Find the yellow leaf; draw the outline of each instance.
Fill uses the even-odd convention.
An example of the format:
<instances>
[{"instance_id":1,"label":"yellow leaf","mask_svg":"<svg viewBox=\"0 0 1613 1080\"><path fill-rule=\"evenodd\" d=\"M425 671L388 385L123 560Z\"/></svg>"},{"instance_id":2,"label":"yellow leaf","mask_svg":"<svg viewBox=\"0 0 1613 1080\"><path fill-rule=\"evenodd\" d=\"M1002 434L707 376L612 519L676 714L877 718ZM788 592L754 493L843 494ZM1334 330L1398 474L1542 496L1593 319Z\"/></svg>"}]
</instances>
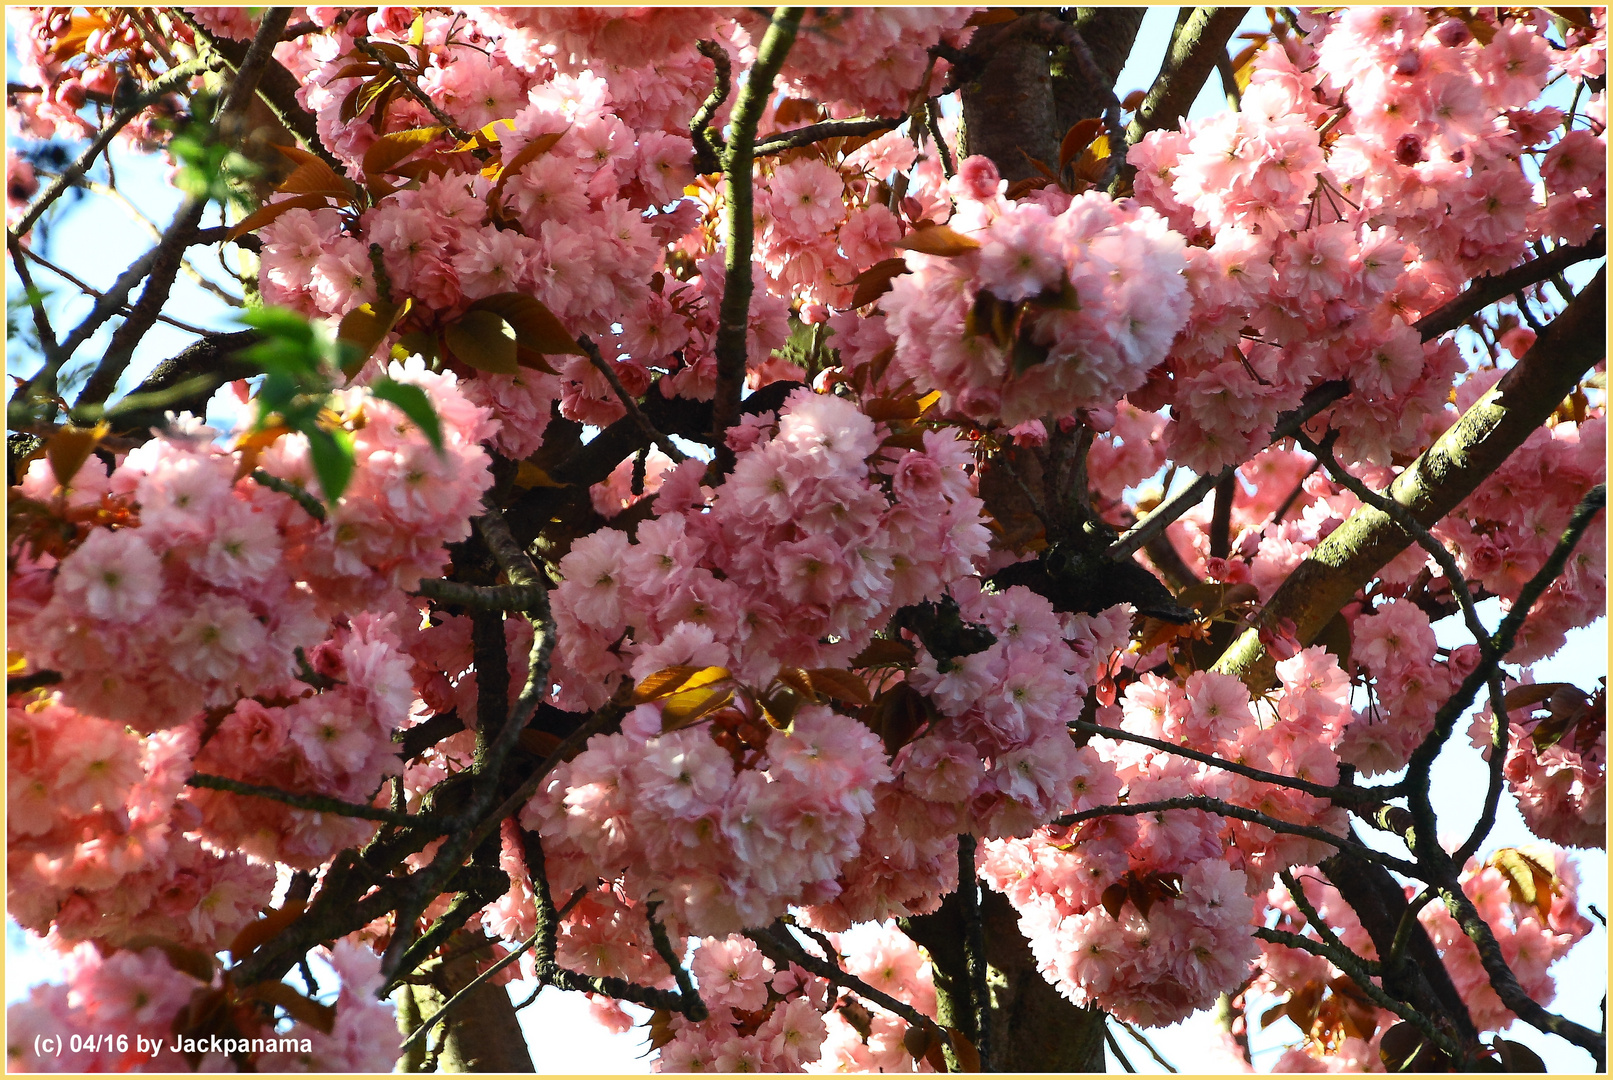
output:
<instances>
[{"instance_id":1,"label":"yellow leaf","mask_svg":"<svg viewBox=\"0 0 1613 1080\"><path fill-rule=\"evenodd\" d=\"M491 311L483 310L470 310L445 330L444 339L447 346L460 361L475 369L493 373L510 375L517 374L520 369L516 353L516 336L503 318Z\"/></svg>"},{"instance_id":2,"label":"yellow leaf","mask_svg":"<svg viewBox=\"0 0 1613 1080\"><path fill-rule=\"evenodd\" d=\"M933 391L919 398L918 402L921 415L926 412L941 399L941 393L938 391Z\"/></svg>"},{"instance_id":3,"label":"yellow leaf","mask_svg":"<svg viewBox=\"0 0 1613 1080\"><path fill-rule=\"evenodd\" d=\"M911 250L937 256L950 257L965 254L979 249L979 242L944 225L932 225L915 231L893 245L899 249Z\"/></svg>"},{"instance_id":4,"label":"yellow leaf","mask_svg":"<svg viewBox=\"0 0 1613 1080\"><path fill-rule=\"evenodd\" d=\"M514 480L515 487L525 490L536 487L557 488L563 488L570 485L557 482L543 469L529 462L524 461L519 464Z\"/></svg>"},{"instance_id":5,"label":"yellow leaf","mask_svg":"<svg viewBox=\"0 0 1613 1080\"><path fill-rule=\"evenodd\" d=\"M559 132L548 133L533 138L508 162L500 168L494 166L494 172L499 176L497 181L487 196L487 204L494 213L502 213L502 197L505 186L511 177L517 175L524 166L554 147L570 128L568 127Z\"/></svg>"},{"instance_id":6,"label":"yellow leaf","mask_svg":"<svg viewBox=\"0 0 1613 1080\"><path fill-rule=\"evenodd\" d=\"M1531 905L1535 908L1543 925L1548 921L1553 899L1558 893L1554 871L1533 857L1515 848L1505 848L1495 853L1487 864L1498 869L1507 880L1510 894L1515 902Z\"/></svg>"},{"instance_id":7,"label":"yellow leaf","mask_svg":"<svg viewBox=\"0 0 1613 1080\"><path fill-rule=\"evenodd\" d=\"M714 712L727 706L734 698L733 690L725 687L703 687L680 691L665 698L661 703L663 734L690 726Z\"/></svg>"},{"instance_id":8,"label":"yellow leaf","mask_svg":"<svg viewBox=\"0 0 1613 1080\"><path fill-rule=\"evenodd\" d=\"M1074 170L1077 178L1095 184L1102 179L1110 155L1109 140L1106 133L1100 133L1091 140L1078 159Z\"/></svg>"},{"instance_id":9,"label":"yellow leaf","mask_svg":"<svg viewBox=\"0 0 1613 1080\"><path fill-rule=\"evenodd\" d=\"M22 652L17 650L7 649L7 676L20 674L28 668L28 661Z\"/></svg>"},{"instance_id":10,"label":"yellow leaf","mask_svg":"<svg viewBox=\"0 0 1613 1080\"><path fill-rule=\"evenodd\" d=\"M701 667L689 665L678 665L657 671L643 679L636 688L632 700L636 705L659 699L678 692L710 687L731 678L731 673L724 667Z\"/></svg>"},{"instance_id":11,"label":"yellow leaf","mask_svg":"<svg viewBox=\"0 0 1613 1080\"><path fill-rule=\"evenodd\" d=\"M45 454L58 484L67 487L95 447L110 430L110 424L103 419L92 428L81 428L71 424L64 425L51 436L46 445Z\"/></svg>"}]
</instances>

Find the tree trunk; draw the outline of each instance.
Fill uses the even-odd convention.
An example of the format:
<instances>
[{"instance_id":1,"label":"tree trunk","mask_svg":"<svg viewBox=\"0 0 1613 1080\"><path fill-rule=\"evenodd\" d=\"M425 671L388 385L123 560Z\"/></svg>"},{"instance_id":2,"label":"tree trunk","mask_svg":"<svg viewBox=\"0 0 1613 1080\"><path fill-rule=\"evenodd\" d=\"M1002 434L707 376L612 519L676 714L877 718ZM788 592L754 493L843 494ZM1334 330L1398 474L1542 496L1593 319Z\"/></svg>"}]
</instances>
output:
<instances>
[{"instance_id":1,"label":"tree trunk","mask_svg":"<svg viewBox=\"0 0 1613 1080\"><path fill-rule=\"evenodd\" d=\"M436 1072L530 1073L535 1070L513 1005L505 988L488 981L475 988L447 1020L447 1036L436 1063ZM403 984L399 992L399 1025L405 1038L476 977L480 960L487 958L486 949L424 964L419 973L428 982ZM421 1071L429 1049L442 1038L441 1030L428 1033L423 1044L415 1046L402 1064L405 1071ZM487 940L483 935L460 931L451 937L448 949L451 954Z\"/></svg>"},{"instance_id":2,"label":"tree trunk","mask_svg":"<svg viewBox=\"0 0 1613 1080\"><path fill-rule=\"evenodd\" d=\"M1103 86L1092 86L1083 76L1066 47L1055 50L1052 59L1052 86L1059 137L1079 120L1102 116L1116 81L1134 45L1146 8L1137 7L1076 8L1073 24L1081 34L1105 80Z\"/></svg>"},{"instance_id":3,"label":"tree trunk","mask_svg":"<svg viewBox=\"0 0 1613 1080\"><path fill-rule=\"evenodd\" d=\"M986 1071L1080 1073L1106 1071L1104 1024L1107 1016L1100 1010L1077 1007L1046 982L1018 925L1018 916L1004 895L982 886L980 905L985 934L988 985L991 1001L988 1053L984 1065ZM902 921L903 929L929 953L934 971L940 1023L970 1032L972 1028L964 947L966 928L956 892L945 899L939 912Z\"/></svg>"},{"instance_id":4,"label":"tree trunk","mask_svg":"<svg viewBox=\"0 0 1613 1080\"><path fill-rule=\"evenodd\" d=\"M962 86L962 123L959 133L960 156L983 155L992 160L1003 178L1013 181L1044 175L1032 160L1043 162L1050 173L1057 171L1059 138L1053 95L1048 47L1016 31L1014 22L980 28L968 51L983 62L976 78Z\"/></svg>"}]
</instances>

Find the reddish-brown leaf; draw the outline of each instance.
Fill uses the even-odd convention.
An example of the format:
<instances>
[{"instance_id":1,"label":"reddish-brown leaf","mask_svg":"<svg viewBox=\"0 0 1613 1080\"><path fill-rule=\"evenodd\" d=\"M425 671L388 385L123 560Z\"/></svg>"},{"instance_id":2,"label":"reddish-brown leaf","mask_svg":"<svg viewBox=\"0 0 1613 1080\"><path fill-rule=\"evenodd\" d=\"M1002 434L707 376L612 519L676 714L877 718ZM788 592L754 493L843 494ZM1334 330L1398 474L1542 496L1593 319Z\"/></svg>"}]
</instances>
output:
<instances>
[{"instance_id":1,"label":"reddish-brown leaf","mask_svg":"<svg viewBox=\"0 0 1613 1080\"><path fill-rule=\"evenodd\" d=\"M940 257L952 257L979 250L980 242L943 225L930 225L912 232L894 245L898 249L911 250Z\"/></svg>"}]
</instances>

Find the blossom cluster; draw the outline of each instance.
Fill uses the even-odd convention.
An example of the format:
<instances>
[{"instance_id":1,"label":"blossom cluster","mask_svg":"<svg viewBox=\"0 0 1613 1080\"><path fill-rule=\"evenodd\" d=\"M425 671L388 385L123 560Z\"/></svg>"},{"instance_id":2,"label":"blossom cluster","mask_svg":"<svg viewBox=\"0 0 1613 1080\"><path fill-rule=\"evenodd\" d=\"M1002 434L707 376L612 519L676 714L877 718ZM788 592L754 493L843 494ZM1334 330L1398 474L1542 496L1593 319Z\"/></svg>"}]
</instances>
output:
<instances>
[{"instance_id":1,"label":"blossom cluster","mask_svg":"<svg viewBox=\"0 0 1613 1080\"><path fill-rule=\"evenodd\" d=\"M957 207L947 226L979 247L956 255L907 254L910 273L897 278L881 305L896 343L896 365L919 384L941 390L944 405L974 419L1015 424L1090 407L1107 407L1142 385L1147 372L1162 361L1190 312L1183 240L1158 213L1090 192L1069 199L1048 188L1043 199L1011 202L989 159L965 158L954 181Z\"/></svg>"},{"instance_id":2,"label":"blossom cluster","mask_svg":"<svg viewBox=\"0 0 1613 1080\"><path fill-rule=\"evenodd\" d=\"M728 436L737 451L734 471L715 493L700 486L705 464L691 458L664 476L655 497L656 517L639 525L635 536L607 527L578 540L558 566L564 580L553 596L562 707L602 705L621 673L635 680L677 664L726 666L748 685L764 688L783 665L807 668L842 666L859 652L898 607L940 597L949 584L966 579L985 552L988 537L967 467L972 461L965 446L947 432L925 432L922 451L885 446L883 463L869 463L883 448L877 425L848 401L803 390L793 392L775 420L770 414L748 419Z\"/></svg>"},{"instance_id":3,"label":"blossom cluster","mask_svg":"<svg viewBox=\"0 0 1613 1080\"><path fill-rule=\"evenodd\" d=\"M1326 853L1325 845L1262 824L1226 818L1200 809L1180 808L1097 818L1073 826L1042 828L1028 838L989 842L980 876L1006 895L1020 913L1020 925L1048 979L1076 1004L1095 1004L1136 1023L1154 1027L1182 1019L1238 985L1258 950L1251 928L1259 910L1253 899L1278 869ZM1227 760L1324 784L1337 782L1336 745L1348 718L1348 683L1330 655L1315 647L1279 664L1280 691L1273 716L1259 717L1243 684L1229 676L1197 672L1182 685L1144 674L1105 713L1118 712L1120 731L1209 750ZM1129 741L1096 736L1080 753L1088 759L1073 808L1076 812L1117 803L1124 787L1128 804L1146 804L1189 795L1206 795L1258 810L1279 823L1340 822L1343 812L1316 798Z\"/></svg>"}]
</instances>

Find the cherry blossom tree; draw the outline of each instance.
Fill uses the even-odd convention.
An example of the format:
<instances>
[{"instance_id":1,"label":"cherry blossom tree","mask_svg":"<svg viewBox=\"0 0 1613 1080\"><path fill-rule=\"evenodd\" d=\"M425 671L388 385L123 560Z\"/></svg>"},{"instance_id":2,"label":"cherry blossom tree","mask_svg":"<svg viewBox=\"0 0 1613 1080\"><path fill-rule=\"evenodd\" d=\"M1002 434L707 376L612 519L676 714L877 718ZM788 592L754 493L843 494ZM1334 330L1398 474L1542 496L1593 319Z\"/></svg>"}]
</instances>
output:
<instances>
[{"instance_id":1,"label":"cherry blossom tree","mask_svg":"<svg viewBox=\"0 0 1613 1080\"><path fill-rule=\"evenodd\" d=\"M1605 609L1605 9L1267 9L1263 29L1235 37L1248 8L1182 9L1153 85L1119 100L1114 84L1137 38L1141 9L9 8L18 75L8 88L7 233L18 356L8 408L8 912L62 958L68 976L9 1008L7 1061L14 1069L531 1070L510 979L590 995L599 1022L625 1031L640 1004L659 1070L1101 1071L1106 1040L1217 1008L1225 1029L1198 1067L1248 1069L1250 1026L1289 1016L1301 1031L1279 1071L1539 1068L1532 1050L1497 1035L1517 1019L1605 1061L1605 1035L1552 1011L1553 964L1590 932L1571 848L1605 848L1606 681L1537 682L1531 669ZM45 232L77 192L115 198L111 145L164 155L184 200L145 254L65 320ZM131 365L158 319L187 325L171 289L187 273L240 302L241 330L208 333L148 371ZM1476 820L1437 816L1430 771L1462 739L1487 757ZM1497 849L1490 839L1501 801L1513 798L1539 842ZM1230 107L1201 121L1182 117L1211 78ZM210 281L192 263L212 247L234 277ZM1448 619L1471 640L1441 648L1432 627Z\"/></svg>"}]
</instances>

